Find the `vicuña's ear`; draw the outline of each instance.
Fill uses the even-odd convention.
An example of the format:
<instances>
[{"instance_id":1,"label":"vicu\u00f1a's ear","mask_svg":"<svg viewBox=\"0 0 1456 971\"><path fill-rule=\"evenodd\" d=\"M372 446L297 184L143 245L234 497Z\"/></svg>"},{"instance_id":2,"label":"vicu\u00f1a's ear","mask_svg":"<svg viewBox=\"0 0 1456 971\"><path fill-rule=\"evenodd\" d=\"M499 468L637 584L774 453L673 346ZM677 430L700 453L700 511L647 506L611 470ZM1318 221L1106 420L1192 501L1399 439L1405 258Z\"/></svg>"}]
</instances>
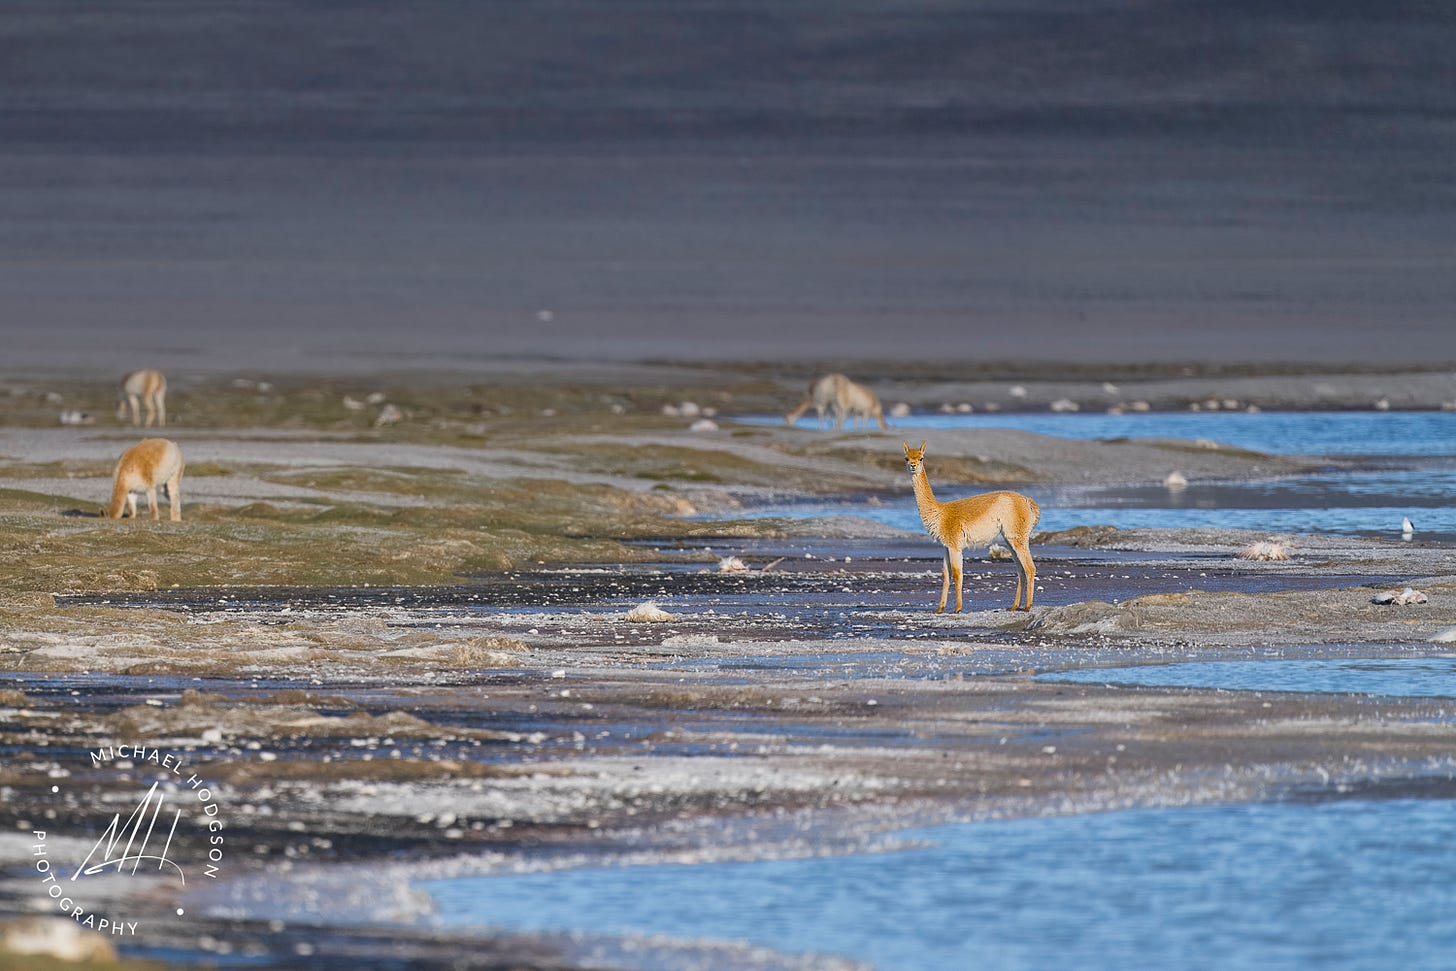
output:
<instances>
[{"instance_id":1,"label":"vicu\u00f1a's ear","mask_svg":"<svg viewBox=\"0 0 1456 971\"><path fill-rule=\"evenodd\" d=\"M920 450L923 453L926 449L928 443L925 441L923 441Z\"/></svg>"},{"instance_id":2,"label":"vicu\u00f1a's ear","mask_svg":"<svg viewBox=\"0 0 1456 971\"><path fill-rule=\"evenodd\" d=\"M907 455L910 453L911 449L907 441L902 440L902 444L903 448Z\"/></svg>"}]
</instances>

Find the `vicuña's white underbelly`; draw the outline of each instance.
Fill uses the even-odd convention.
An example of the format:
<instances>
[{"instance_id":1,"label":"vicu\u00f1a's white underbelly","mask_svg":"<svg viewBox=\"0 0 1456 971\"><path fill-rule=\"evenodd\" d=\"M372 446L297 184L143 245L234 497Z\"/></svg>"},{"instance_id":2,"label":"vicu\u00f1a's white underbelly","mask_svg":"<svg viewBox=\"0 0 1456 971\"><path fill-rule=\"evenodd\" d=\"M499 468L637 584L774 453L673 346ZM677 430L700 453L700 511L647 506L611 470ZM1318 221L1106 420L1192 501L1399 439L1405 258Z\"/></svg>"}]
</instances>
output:
<instances>
[{"instance_id":1,"label":"vicu\u00f1a's white underbelly","mask_svg":"<svg viewBox=\"0 0 1456 971\"><path fill-rule=\"evenodd\" d=\"M1001 524L997 521L965 527L963 531L964 546L971 548L984 548L998 542L1008 546Z\"/></svg>"}]
</instances>

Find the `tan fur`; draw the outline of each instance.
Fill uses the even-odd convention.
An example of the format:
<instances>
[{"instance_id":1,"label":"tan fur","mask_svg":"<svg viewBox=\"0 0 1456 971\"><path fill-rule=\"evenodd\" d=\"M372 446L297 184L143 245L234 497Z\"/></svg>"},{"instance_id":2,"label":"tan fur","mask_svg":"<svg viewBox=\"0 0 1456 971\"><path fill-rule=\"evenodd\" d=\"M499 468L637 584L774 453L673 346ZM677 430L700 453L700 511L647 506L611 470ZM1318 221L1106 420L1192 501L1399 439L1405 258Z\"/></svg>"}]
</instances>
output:
<instances>
[{"instance_id":1,"label":"tan fur","mask_svg":"<svg viewBox=\"0 0 1456 971\"><path fill-rule=\"evenodd\" d=\"M1036 573L1029 549L1030 533L1039 520L1040 510L1033 500L1016 492L997 491L943 503L934 498L923 464L926 443L914 450L906 441L903 445L921 518L927 532L945 547L941 598L936 614L944 611L952 577L955 585L955 613L962 610L962 560L964 547L988 547L992 542L1003 541L1014 553L1018 584L1012 610L1029 610L1032 604ZM1026 602L1021 606L1023 588Z\"/></svg>"},{"instance_id":2,"label":"tan fur","mask_svg":"<svg viewBox=\"0 0 1456 971\"><path fill-rule=\"evenodd\" d=\"M129 410L131 425L142 425L141 412L143 405L146 412L145 427L151 427L154 423L161 427L166 425L165 397L166 391L166 379L159 370L145 369L128 373L123 380L119 394L117 413L118 419L125 419Z\"/></svg>"},{"instance_id":3,"label":"tan fur","mask_svg":"<svg viewBox=\"0 0 1456 971\"><path fill-rule=\"evenodd\" d=\"M812 405L818 414L820 427L824 425L826 411L834 413L834 430L841 430L847 417L853 426L853 419L856 414L862 417L867 427L871 418L875 419L882 431L887 428L880 401L871 391L842 374L831 373L816 380L810 387L807 395L799 405L785 416L786 421L791 427Z\"/></svg>"},{"instance_id":4,"label":"tan fur","mask_svg":"<svg viewBox=\"0 0 1456 971\"><path fill-rule=\"evenodd\" d=\"M136 514L135 492L146 492L152 519L159 519L157 486L165 484L169 503L169 519L174 522L181 522L181 505L180 484L184 463L180 449L173 441L157 438L148 438L125 450L115 467L112 497L106 514L108 518L119 519L123 517L123 509L134 519Z\"/></svg>"}]
</instances>

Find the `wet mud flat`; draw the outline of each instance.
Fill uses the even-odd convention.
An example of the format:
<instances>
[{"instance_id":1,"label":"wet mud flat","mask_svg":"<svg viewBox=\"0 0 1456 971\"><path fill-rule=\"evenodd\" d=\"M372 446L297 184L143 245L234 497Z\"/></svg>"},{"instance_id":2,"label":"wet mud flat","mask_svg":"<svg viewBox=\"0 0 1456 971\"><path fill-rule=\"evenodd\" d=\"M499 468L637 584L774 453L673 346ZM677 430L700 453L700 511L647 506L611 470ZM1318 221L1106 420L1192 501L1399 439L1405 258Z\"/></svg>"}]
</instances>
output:
<instances>
[{"instance_id":1,"label":"wet mud flat","mask_svg":"<svg viewBox=\"0 0 1456 971\"><path fill-rule=\"evenodd\" d=\"M661 409L689 399L757 410L802 392L801 378L746 370L617 387L382 386L407 416L389 427L343 403L374 384L179 383L178 411L199 423L179 431L194 475L184 524L107 523L74 513L103 490L122 430L51 429L50 399L31 393L33 413L4 432L7 524L0 625L0 911L33 909L23 834L32 826L77 833L155 774L144 764L97 772L87 753L122 740L147 741L184 755L228 807L229 872L207 895L129 889L126 903L146 913L187 909L132 954L263 967L841 967L845 963L709 945L439 928L417 881L626 861L692 863L886 850L907 826L1194 804L1451 796L1451 698L1043 681L1055 672L1178 663L1427 658L1450 649L1430 640L1456 624L1456 549L1435 542L1297 535L1284 562L1242 562L1234 553L1270 533L1224 529L1117 529L1089 524L1038 537L1036 607L1008 613L1015 582L1011 563L969 558L963 614L934 615L941 565L933 542L860 517L876 503L909 503L898 436L723 425L699 434ZM1298 475L1324 462L1179 443L1073 441L1009 430L936 433L947 486L1155 489L1174 464L1198 483ZM829 497L848 516L731 519L757 507ZM1410 585L1429 595L1423 605L1375 606L1375 592ZM630 620L627 613L649 599L673 616L660 622ZM60 387L79 404L112 392L95 383Z\"/></svg>"},{"instance_id":2,"label":"wet mud flat","mask_svg":"<svg viewBox=\"0 0 1456 971\"><path fill-rule=\"evenodd\" d=\"M731 575L699 562L508 571L432 588L215 588L57 598L60 612L169 617L173 637L195 629L216 665L196 667L127 646L129 663L109 669L103 643L84 667L16 674L0 703L7 830L42 817L57 831L83 826L96 796L133 780L87 771L86 752L109 738L153 738L186 754L228 805L238 868L188 909L212 916L172 930L176 950L152 956L238 959L257 967L346 967L366 953L416 967L643 966L623 942L566 936L424 931L431 908L410 886L415 879L637 860L696 862L874 850L891 833L915 824L1223 802L1456 796L1456 699L1049 683L1036 675L1075 667L1259 658L1422 656L1442 650L1426 638L1456 620L1456 592L1441 569L1450 553L1334 539L1292 563L1238 564L1208 536L1099 536L1080 545L1037 548L1043 588L1030 614L1008 613L1010 564L978 561L967 575L968 613L933 616L939 563L910 541L761 540L665 543L650 548L741 556L753 572ZM824 961L658 942L662 967L833 967ZM489 636L502 646L488 664L384 663L380 647L411 651ZM1372 591L1411 579L1413 567L1427 574L1425 612L1371 606ZM7 910L25 899L23 852L2 841ZM378 640L345 665L321 655L356 625ZM650 597L678 616L661 625L626 621L624 612ZM280 657L256 646L268 632L315 646ZM65 772L67 799L56 802L48 789Z\"/></svg>"},{"instance_id":3,"label":"wet mud flat","mask_svg":"<svg viewBox=\"0 0 1456 971\"><path fill-rule=\"evenodd\" d=\"M596 567L557 567L486 574L452 585L355 587L235 586L56 596L58 608L111 607L165 610L193 618L236 617L275 623L366 614L386 616L390 625L428 630L488 630L547 648L561 637L583 647L621 646L650 647L678 635L777 641L816 638L828 641L870 636L894 640L955 637L985 639L1039 630L1044 614L994 616L1011 602L1017 580L1011 562L968 556L963 583L964 615L950 613L931 615L940 593L940 559L926 557L926 543L912 540L737 539L712 542L652 541L639 546L678 556L677 560ZM1384 589L1407 579L1389 563L1263 565L1263 570L1235 564L1225 552L1166 552L1038 546L1036 603L1043 607L1200 592L1250 595L1354 587ZM624 614L645 601L657 604L674 617L665 623L629 622ZM725 571L702 561L734 557L743 567Z\"/></svg>"}]
</instances>

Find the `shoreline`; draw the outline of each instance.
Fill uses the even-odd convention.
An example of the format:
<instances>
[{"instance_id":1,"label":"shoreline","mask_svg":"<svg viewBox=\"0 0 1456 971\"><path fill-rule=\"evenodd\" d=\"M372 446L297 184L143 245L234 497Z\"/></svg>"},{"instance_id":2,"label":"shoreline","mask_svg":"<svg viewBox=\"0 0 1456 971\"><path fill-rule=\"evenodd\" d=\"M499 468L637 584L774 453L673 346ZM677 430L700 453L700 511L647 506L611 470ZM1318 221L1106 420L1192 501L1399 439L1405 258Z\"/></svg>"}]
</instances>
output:
<instances>
[{"instance_id":1,"label":"shoreline","mask_svg":"<svg viewBox=\"0 0 1456 971\"><path fill-rule=\"evenodd\" d=\"M1445 650L1430 639L1456 624L1456 545L1325 535L1294 536L1291 561L1250 563L1232 555L1263 532L1082 527L1041 537L1037 604L1029 614L1008 613L1010 565L976 556L968 563L966 614L934 616L939 551L930 540L859 519L746 521L734 512L765 497L907 496L897 431L838 434L731 423L706 436L660 410L683 401L765 410L795 392L791 372L771 377L708 368L616 385L611 368L590 382L461 385L444 379L376 386L350 378L178 382L175 435L190 458L183 523L105 523L86 511L129 428L45 428L45 411L106 394L99 381L57 386L64 402L33 401L0 429L0 509L9 525L0 608L0 663L14 680L0 696L0 741L19 752L6 776L6 826L51 810L56 831L83 825L94 797L125 792L130 780L84 778L81 797L51 804L48 772L105 738L165 738L206 768L220 801L234 807L232 872L207 917L165 932L169 961L248 951L265 967L345 967L367 948L443 969L470 940L423 925L235 922L289 881L389 903L407 872L632 853L663 858L841 851L916 823L1152 806L1421 792L1449 798L1453 733L1449 699L1077 684L1037 680L1047 670L1185 661L1422 657ZM1302 473L1326 461L1156 442L1058 439L1004 430L936 433L943 481L963 484L1159 482L1171 461L1199 476L1238 480ZM588 967L603 947L632 967L624 940L584 944L574 935L490 934L490 953L527 967ZM340 403L378 387L405 413L394 425ZM1009 381L916 387L921 399L1007 394ZM715 960L730 968L742 953L667 944L663 966ZM6 915L25 909L16 856L0 841ZM1422 606L1373 606L1373 593L1411 584L1430 595ZM649 599L678 616L662 624L629 621L625 612ZM810 957L758 955L765 968L831 967ZM1209 394L1202 377L1170 383L1168 396ZM1429 373L1420 393L1439 396L1456 377ZM1357 381L1341 391L1353 408L1371 386ZM1028 384L1027 401L1066 391ZM1292 382L1310 397L1325 374ZM733 554L748 572L717 570Z\"/></svg>"}]
</instances>

